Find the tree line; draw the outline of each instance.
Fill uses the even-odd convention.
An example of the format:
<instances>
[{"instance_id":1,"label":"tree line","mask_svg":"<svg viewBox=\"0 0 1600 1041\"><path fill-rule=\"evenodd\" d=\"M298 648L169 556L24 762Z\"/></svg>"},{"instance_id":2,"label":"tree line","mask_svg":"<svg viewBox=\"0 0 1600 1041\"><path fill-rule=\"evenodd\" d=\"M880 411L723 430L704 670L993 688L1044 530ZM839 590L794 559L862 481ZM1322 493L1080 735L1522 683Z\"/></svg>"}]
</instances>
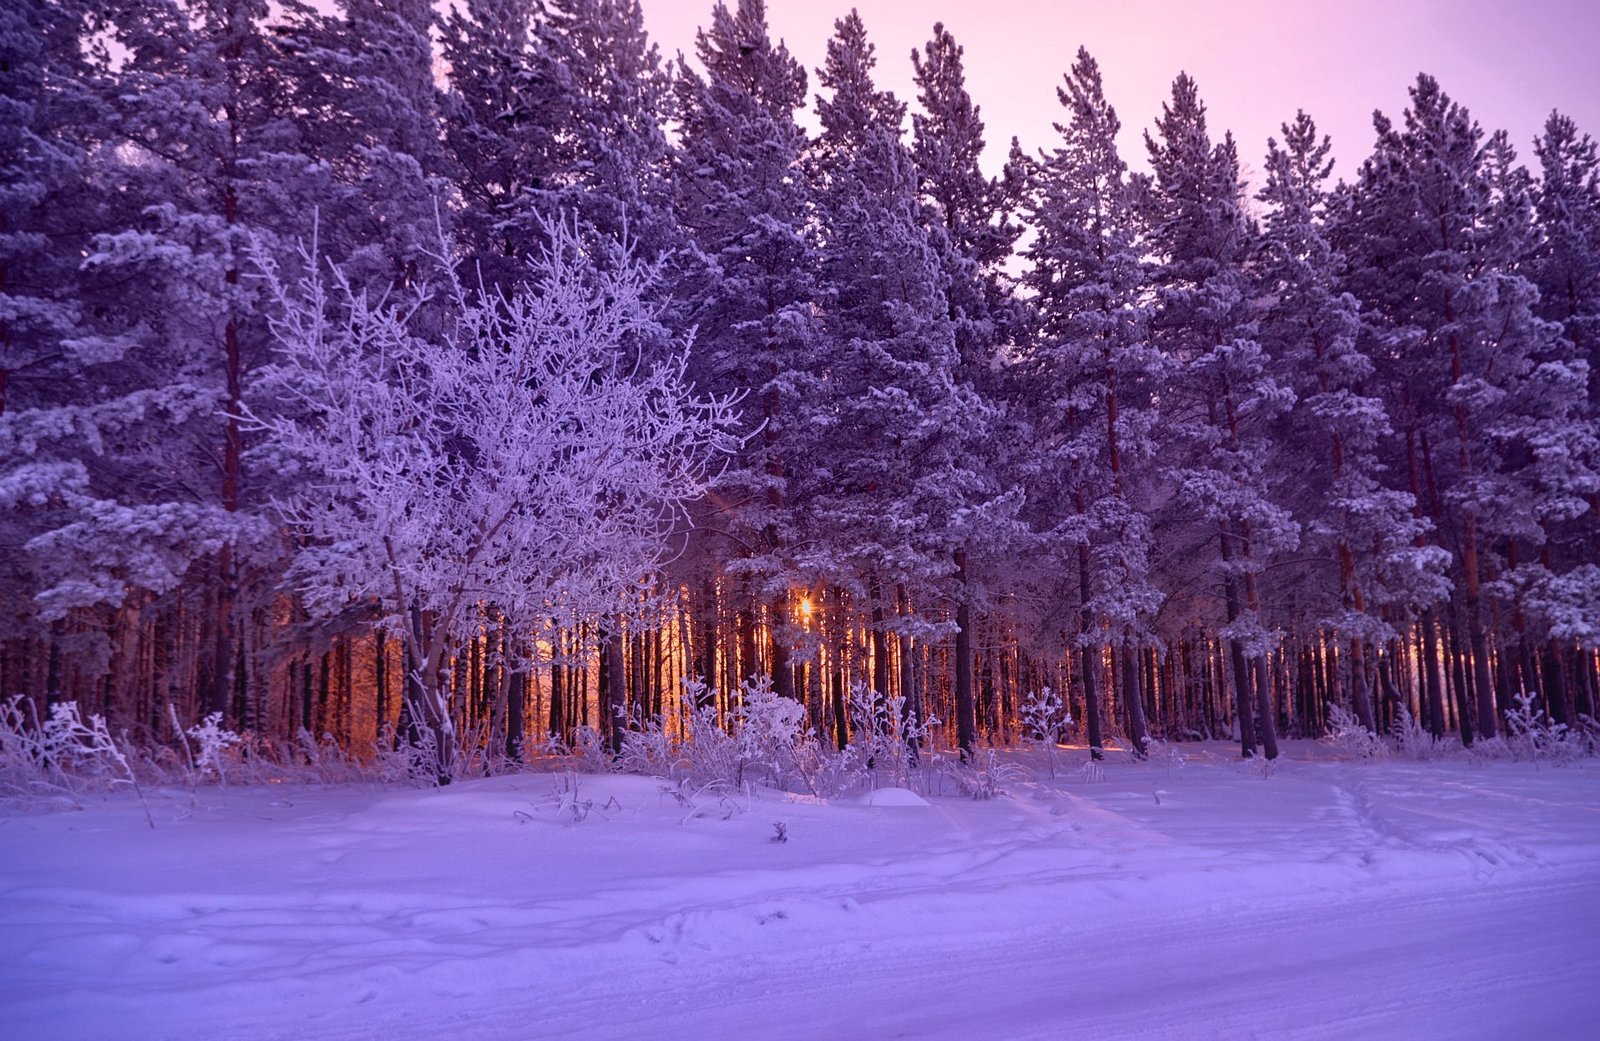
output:
<instances>
[{"instance_id":1,"label":"tree line","mask_svg":"<svg viewBox=\"0 0 1600 1041\"><path fill-rule=\"evenodd\" d=\"M399 733L516 757L589 728L616 747L628 721L675 714L685 686L727 710L753 680L804 703L813 728L844 746L856 687L893 701L915 733L933 718L961 751L1019 734L1025 700L1047 686L1062 693L1089 746L1231 735L1246 755L1276 756L1279 735L1318 736L1336 709L1377 733L1406 718L1467 743L1495 737L1522 692L1564 724L1594 716L1600 675L1600 160L1593 140L1556 112L1533 144L1534 169L1423 74L1398 122L1378 114L1372 151L1349 182L1332 181L1332 143L1299 111L1268 141L1259 184L1246 184L1232 134L1214 134L1196 82L1182 73L1143 136L1149 172L1130 171L1096 60L1080 48L1062 77L1057 142L1031 155L1013 141L1001 176L984 173L984 123L964 83L961 47L941 24L913 55L915 106L876 85L874 48L854 11L839 20L815 79L768 32L762 0L715 4L690 60L663 61L630 0L349 0L330 13L292 0L21 0L0 22L0 693L76 702L153 742L212 712L267 737L329 733L354 748Z\"/></svg>"}]
</instances>

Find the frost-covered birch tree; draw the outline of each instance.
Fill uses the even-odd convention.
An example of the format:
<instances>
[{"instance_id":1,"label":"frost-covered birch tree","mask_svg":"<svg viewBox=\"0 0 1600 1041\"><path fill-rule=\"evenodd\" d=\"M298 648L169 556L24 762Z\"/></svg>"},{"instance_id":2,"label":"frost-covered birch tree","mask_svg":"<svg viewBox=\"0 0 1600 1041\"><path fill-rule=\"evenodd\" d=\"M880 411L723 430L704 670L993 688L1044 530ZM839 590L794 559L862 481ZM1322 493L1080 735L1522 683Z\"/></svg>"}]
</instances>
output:
<instances>
[{"instance_id":1,"label":"frost-covered birch tree","mask_svg":"<svg viewBox=\"0 0 1600 1041\"><path fill-rule=\"evenodd\" d=\"M264 453L301 476L303 490L277 504L302 541L289 573L311 610L325 614L365 603L406 648L410 666L405 701L414 738L434 746L440 783L451 778L455 740L444 668L451 647L477 630L486 608L524 631L615 610L661 562L689 500L702 492L721 455L733 450L730 399L697 396L684 377L687 347L647 367L630 358L629 337L656 320L647 296L658 270L615 248L598 264L567 225L552 224L531 285L514 292L471 292L457 280L403 297L375 295L355 287L339 268L313 269L291 286L269 264L266 278L279 310L273 322L278 358L263 374L252 420L265 439ZM429 303L445 308L445 318L430 314Z\"/></svg>"}]
</instances>

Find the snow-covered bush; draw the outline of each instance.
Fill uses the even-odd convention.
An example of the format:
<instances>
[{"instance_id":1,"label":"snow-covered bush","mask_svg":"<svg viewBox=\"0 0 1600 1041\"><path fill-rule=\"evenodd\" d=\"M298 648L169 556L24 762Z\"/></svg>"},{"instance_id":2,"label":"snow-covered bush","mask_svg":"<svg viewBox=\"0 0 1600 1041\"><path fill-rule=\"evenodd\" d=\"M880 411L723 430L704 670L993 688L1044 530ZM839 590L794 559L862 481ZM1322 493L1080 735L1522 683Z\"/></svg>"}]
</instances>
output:
<instances>
[{"instance_id":1,"label":"snow-covered bush","mask_svg":"<svg viewBox=\"0 0 1600 1041\"><path fill-rule=\"evenodd\" d=\"M76 703L64 702L52 705L48 719L38 720L31 701L15 695L0 705L0 786L12 796L54 791L70 793L122 785L137 785L138 780L127 752L114 740L103 717L95 714L84 720Z\"/></svg>"},{"instance_id":2,"label":"snow-covered bush","mask_svg":"<svg viewBox=\"0 0 1600 1041\"><path fill-rule=\"evenodd\" d=\"M1355 758L1382 758L1388 749L1379 736L1366 728L1347 710L1336 704L1329 704L1328 709L1328 734L1321 739L1323 743L1341 754Z\"/></svg>"},{"instance_id":3,"label":"snow-covered bush","mask_svg":"<svg viewBox=\"0 0 1600 1041\"><path fill-rule=\"evenodd\" d=\"M1017 764L1002 760L993 749L984 749L967 763L951 762L946 765L947 775L953 780L961 794L977 800L989 800L1007 794L1008 788L1027 779L1027 773Z\"/></svg>"},{"instance_id":4,"label":"snow-covered bush","mask_svg":"<svg viewBox=\"0 0 1600 1041\"><path fill-rule=\"evenodd\" d=\"M1071 715L1067 712L1061 697L1046 685L1039 691L1030 694L1021 702L1020 711L1025 735L1031 741L1039 745L1045 751L1051 779L1055 778L1056 750L1063 734L1073 723Z\"/></svg>"},{"instance_id":5,"label":"snow-covered bush","mask_svg":"<svg viewBox=\"0 0 1600 1041\"><path fill-rule=\"evenodd\" d=\"M764 676L743 685L739 707L735 711L735 731L740 770L736 783L757 779L756 775L773 787L783 789L798 766L795 756L796 746L808 736L804 727L805 709L799 702L773 693L769 679Z\"/></svg>"},{"instance_id":6,"label":"snow-covered bush","mask_svg":"<svg viewBox=\"0 0 1600 1041\"><path fill-rule=\"evenodd\" d=\"M1403 703L1391 728L1400 756L1411 760L1426 761L1435 758L1444 752L1444 744L1436 738L1413 716Z\"/></svg>"},{"instance_id":7,"label":"snow-covered bush","mask_svg":"<svg viewBox=\"0 0 1600 1041\"><path fill-rule=\"evenodd\" d=\"M621 772L674 779L680 774L681 765L676 744L667 733L663 720L658 716L646 720L635 716L629 717L621 739L620 749L611 764Z\"/></svg>"},{"instance_id":8,"label":"snow-covered bush","mask_svg":"<svg viewBox=\"0 0 1600 1041\"><path fill-rule=\"evenodd\" d=\"M1536 694L1525 691L1514 697L1515 707L1506 711L1504 745L1509 755L1514 759L1568 762L1591 754L1595 747L1592 721L1582 716L1578 729L1555 721L1543 710L1535 705Z\"/></svg>"},{"instance_id":9,"label":"snow-covered bush","mask_svg":"<svg viewBox=\"0 0 1600 1041\"><path fill-rule=\"evenodd\" d=\"M1184 768L1187 764L1187 758L1177 745L1162 741L1153 737L1147 737L1145 741L1146 760L1166 767L1169 772Z\"/></svg>"},{"instance_id":10,"label":"snow-covered bush","mask_svg":"<svg viewBox=\"0 0 1600 1041\"><path fill-rule=\"evenodd\" d=\"M603 761L602 767L684 781L697 788L720 783L738 790L753 782L782 789L797 781L809 782L806 766L815 764L814 737L804 728L805 710L799 702L774 694L769 679L762 677L741 685L726 728L720 722L714 693L699 681L687 681L680 704L681 738L675 738L664 720L629 718L622 736L620 754L607 757L593 736L594 748L586 748L589 738L580 727L576 755L588 767Z\"/></svg>"},{"instance_id":11,"label":"snow-covered bush","mask_svg":"<svg viewBox=\"0 0 1600 1041\"><path fill-rule=\"evenodd\" d=\"M852 745L837 751L811 735L795 749L795 759L798 773L808 794L825 799L834 798L862 788L868 783L868 772L857 747Z\"/></svg>"},{"instance_id":12,"label":"snow-covered bush","mask_svg":"<svg viewBox=\"0 0 1600 1041\"><path fill-rule=\"evenodd\" d=\"M598 729L587 725L579 725L574 732L574 737L570 750L570 755L577 760L583 770L593 773L607 772L616 768L616 760L606 746L605 738Z\"/></svg>"},{"instance_id":13,"label":"snow-covered bush","mask_svg":"<svg viewBox=\"0 0 1600 1041\"><path fill-rule=\"evenodd\" d=\"M936 762L922 750L928 748L933 729L943 724L937 717L928 714L919 718L906 712L905 698L899 695L883 697L863 682L855 682L849 694L850 741L847 749L865 769L864 778L874 787L904 787L926 795L931 789Z\"/></svg>"},{"instance_id":14,"label":"snow-covered bush","mask_svg":"<svg viewBox=\"0 0 1600 1041\"><path fill-rule=\"evenodd\" d=\"M597 736L580 729L573 754L585 770L612 769L661 777L675 784L674 791L746 791L753 785L800 792L822 798L838 797L870 783L874 786L904 786L926 791L938 761L928 754L914 760L909 751L913 743L926 743L936 719L905 719L901 698L877 699L860 683L852 693L853 741L842 751L834 751L807 726L805 709L801 702L775 694L768 678L761 677L741 685L723 719L717 708L718 696L700 681L687 681L674 724L660 718L628 720L619 755L606 755Z\"/></svg>"},{"instance_id":15,"label":"snow-covered bush","mask_svg":"<svg viewBox=\"0 0 1600 1041\"><path fill-rule=\"evenodd\" d=\"M220 783L226 784L226 768L229 750L240 743L240 734L221 726L223 713L213 712L205 717L203 722L183 732L198 745L198 754L194 758L194 766L201 776L215 776Z\"/></svg>"}]
</instances>

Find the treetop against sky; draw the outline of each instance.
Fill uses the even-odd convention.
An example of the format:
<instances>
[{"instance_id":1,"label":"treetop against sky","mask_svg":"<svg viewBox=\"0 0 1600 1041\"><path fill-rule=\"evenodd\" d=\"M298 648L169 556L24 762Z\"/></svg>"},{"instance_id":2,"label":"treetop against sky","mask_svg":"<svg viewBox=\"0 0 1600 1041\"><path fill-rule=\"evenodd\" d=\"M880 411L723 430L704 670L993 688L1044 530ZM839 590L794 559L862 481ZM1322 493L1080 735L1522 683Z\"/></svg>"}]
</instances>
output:
<instances>
[{"instance_id":1,"label":"treetop against sky","mask_svg":"<svg viewBox=\"0 0 1600 1041\"><path fill-rule=\"evenodd\" d=\"M1266 139L1303 107L1333 139L1338 175L1348 180L1373 144L1372 110L1398 117L1419 71L1429 72L1488 130L1506 129L1524 160L1552 107L1587 129L1600 128L1600 67L1592 51L1600 33L1600 5L1588 0L1529 0L1513 5L1493 0L1343 0L1335 5L1292 0L1140 0L1130 3L1092 3L1085 0L835 0L767 0L772 37L782 38L810 72L810 95L834 20L856 7L877 50L879 80L903 101L915 103L909 54L928 40L933 22L941 20L964 48L968 87L989 128L985 167L997 172L1013 134L1030 153L1056 143L1051 124L1063 118L1054 94L1080 45L1087 46L1105 72L1107 95L1123 120L1121 151L1136 167L1145 165L1141 135L1154 121L1178 71L1196 78L1217 130L1232 129L1253 182L1266 153ZM708 21L713 0L642 0L647 27L665 56L693 55L695 29Z\"/></svg>"}]
</instances>

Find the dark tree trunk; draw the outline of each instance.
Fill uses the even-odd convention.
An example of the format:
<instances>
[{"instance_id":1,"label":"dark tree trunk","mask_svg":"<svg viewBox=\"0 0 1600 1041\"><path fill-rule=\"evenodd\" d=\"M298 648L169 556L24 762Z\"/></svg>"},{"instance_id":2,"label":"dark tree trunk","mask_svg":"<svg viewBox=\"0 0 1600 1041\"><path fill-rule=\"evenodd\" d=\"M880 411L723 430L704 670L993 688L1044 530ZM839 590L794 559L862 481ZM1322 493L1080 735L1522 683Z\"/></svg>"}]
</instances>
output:
<instances>
[{"instance_id":1,"label":"dark tree trunk","mask_svg":"<svg viewBox=\"0 0 1600 1041\"><path fill-rule=\"evenodd\" d=\"M624 648L620 622L616 619L607 619L600 632L600 666L598 679L600 690L600 732L605 738L606 747L614 754L620 753L626 725L626 705Z\"/></svg>"},{"instance_id":2,"label":"dark tree trunk","mask_svg":"<svg viewBox=\"0 0 1600 1041\"><path fill-rule=\"evenodd\" d=\"M1087 545L1079 545L1078 552L1080 604L1079 611L1079 649L1088 743L1092 760L1104 759L1104 740L1100 701L1097 688L1097 680L1102 654L1100 646L1094 639L1094 618L1089 606L1091 596L1089 551Z\"/></svg>"},{"instance_id":3,"label":"dark tree trunk","mask_svg":"<svg viewBox=\"0 0 1600 1041\"><path fill-rule=\"evenodd\" d=\"M1253 718L1251 674L1242 643L1237 640L1228 640L1229 654L1234 683L1235 703L1242 757L1248 758L1254 756L1256 751L1256 733ZM1224 578L1224 595L1227 620L1231 625L1242 611L1237 579L1230 574ZM1230 562L1229 536L1225 531L1222 536L1222 553L1224 564Z\"/></svg>"},{"instance_id":4,"label":"dark tree trunk","mask_svg":"<svg viewBox=\"0 0 1600 1041\"><path fill-rule=\"evenodd\" d=\"M967 582L965 551L956 551L955 558L957 591L954 690L958 744L962 761L969 761L974 753L977 733L972 632L971 592Z\"/></svg>"},{"instance_id":5,"label":"dark tree trunk","mask_svg":"<svg viewBox=\"0 0 1600 1041\"><path fill-rule=\"evenodd\" d=\"M1140 678L1137 649L1132 643L1124 645L1119 652L1122 680L1122 698L1126 714L1131 751L1136 758L1144 759L1147 754L1148 737Z\"/></svg>"},{"instance_id":6,"label":"dark tree trunk","mask_svg":"<svg viewBox=\"0 0 1600 1041\"><path fill-rule=\"evenodd\" d=\"M1428 709L1430 732L1436 738L1442 739L1447 729L1441 680L1439 673L1439 650L1435 614L1431 607L1422 612L1421 620L1422 632L1422 660L1419 664L1423 677Z\"/></svg>"}]
</instances>

